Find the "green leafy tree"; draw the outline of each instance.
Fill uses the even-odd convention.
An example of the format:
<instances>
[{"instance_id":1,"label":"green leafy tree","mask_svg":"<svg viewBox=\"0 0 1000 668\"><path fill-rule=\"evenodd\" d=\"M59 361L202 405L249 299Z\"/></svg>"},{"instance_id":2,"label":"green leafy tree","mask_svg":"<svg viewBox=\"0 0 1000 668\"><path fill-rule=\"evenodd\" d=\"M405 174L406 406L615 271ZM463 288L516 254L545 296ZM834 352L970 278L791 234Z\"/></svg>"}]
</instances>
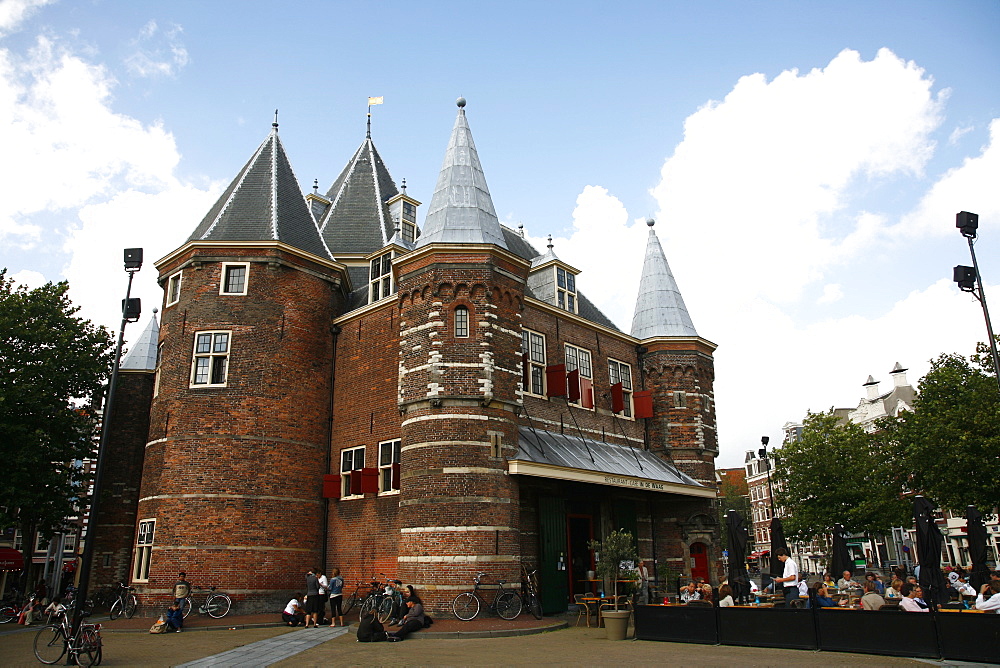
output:
<instances>
[{"instance_id":1,"label":"green leafy tree","mask_svg":"<svg viewBox=\"0 0 1000 668\"><path fill-rule=\"evenodd\" d=\"M886 426L905 453L908 485L913 492L922 493L940 506L960 511L971 504L988 513L1000 503L1000 477L997 473L1000 462L1000 396L986 345L981 343L976 354L969 360L958 354L943 354L933 361L930 370L920 381L913 412L887 422Z\"/></svg>"},{"instance_id":2,"label":"green leafy tree","mask_svg":"<svg viewBox=\"0 0 1000 668\"><path fill-rule=\"evenodd\" d=\"M93 408L85 402L99 393L109 373L112 355L112 339L106 330L74 315L79 310L68 301L68 283L49 283L31 291L7 278L5 269L0 271L0 445L4 469L0 481L0 526L20 528L24 541L25 561L33 548L30 538L37 532L48 538L63 528L67 517L77 514L77 502L87 487L80 461L92 452L95 427Z\"/></svg>"},{"instance_id":3,"label":"green leafy tree","mask_svg":"<svg viewBox=\"0 0 1000 668\"><path fill-rule=\"evenodd\" d=\"M602 541L594 540L588 541L588 548L598 553L599 557L596 564L596 572L603 579L607 579L613 582L615 610L618 610L618 581L623 579L623 574L627 569L622 568L622 562L634 562L639 559L634 536L630 532L623 530L614 530Z\"/></svg>"},{"instance_id":4,"label":"green leafy tree","mask_svg":"<svg viewBox=\"0 0 1000 668\"><path fill-rule=\"evenodd\" d=\"M869 434L856 424L844 422L831 411L807 414L799 441L787 443L775 451L776 467L773 474L778 483L775 493L779 504L784 510L783 525L786 534L804 540L830 531L839 522L851 533L883 533L895 526L908 525L913 521L910 503L900 494L903 490L897 458L899 452L885 434Z\"/></svg>"}]
</instances>

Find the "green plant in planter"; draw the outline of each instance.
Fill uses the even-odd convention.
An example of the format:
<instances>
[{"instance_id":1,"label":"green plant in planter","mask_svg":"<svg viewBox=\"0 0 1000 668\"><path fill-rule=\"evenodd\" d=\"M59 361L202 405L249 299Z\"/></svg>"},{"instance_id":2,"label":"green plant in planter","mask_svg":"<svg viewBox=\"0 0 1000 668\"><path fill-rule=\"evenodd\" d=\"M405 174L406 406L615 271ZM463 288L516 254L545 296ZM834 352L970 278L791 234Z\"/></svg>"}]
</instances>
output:
<instances>
[{"instance_id":1,"label":"green plant in planter","mask_svg":"<svg viewBox=\"0 0 1000 668\"><path fill-rule=\"evenodd\" d=\"M622 562L634 562L638 561L638 556L633 535L629 532L622 530L614 530L602 541L594 540L588 541L588 547L599 555L596 565L596 574L604 579L609 579L613 582L615 610L618 611L618 582L623 572L627 570L622 568Z\"/></svg>"},{"instance_id":2,"label":"green plant in planter","mask_svg":"<svg viewBox=\"0 0 1000 668\"><path fill-rule=\"evenodd\" d=\"M657 567L657 572L658 580L663 583L663 592L669 591L669 585L672 583L676 584L677 580L681 575L680 571L673 568L666 562L660 562Z\"/></svg>"}]
</instances>

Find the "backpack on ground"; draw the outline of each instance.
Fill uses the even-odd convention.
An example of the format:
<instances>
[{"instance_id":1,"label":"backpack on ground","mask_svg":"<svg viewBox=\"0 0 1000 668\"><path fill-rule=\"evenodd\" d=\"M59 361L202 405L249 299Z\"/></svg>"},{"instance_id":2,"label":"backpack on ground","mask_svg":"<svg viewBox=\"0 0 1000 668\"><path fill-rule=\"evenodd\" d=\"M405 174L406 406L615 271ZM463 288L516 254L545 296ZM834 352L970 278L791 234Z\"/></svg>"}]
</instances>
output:
<instances>
[{"instance_id":1,"label":"backpack on ground","mask_svg":"<svg viewBox=\"0 0 1000 668\"><path fill-rule=\"evenodd\" d=\"M384 641L387 635L382 624L376 618L374 613L367 613L361 617L357 633L357 642L373 642Z\"/></svg>"},{"instance_id":2,"label":"backpack on ground","mask_svg":"<svg viewBox=\"0 0 1000 668\"><path fill-rule=\"evenodd\" d=\"M430 616L425 614L424 619L423 628L429 628L433 625L434 621Z\"/></svg>"}]
</instances>

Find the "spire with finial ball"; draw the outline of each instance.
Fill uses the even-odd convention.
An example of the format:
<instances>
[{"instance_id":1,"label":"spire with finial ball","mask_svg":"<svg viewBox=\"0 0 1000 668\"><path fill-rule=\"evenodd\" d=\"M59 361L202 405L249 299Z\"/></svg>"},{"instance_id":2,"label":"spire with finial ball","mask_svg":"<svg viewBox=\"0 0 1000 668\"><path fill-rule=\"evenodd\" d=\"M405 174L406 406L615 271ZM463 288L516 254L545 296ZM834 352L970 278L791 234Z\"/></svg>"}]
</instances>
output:
<instances>
[{"instance_id":1,"label":"spire with finial ball","mask_svg":"<svg viewBox=\"0 0 1000 668\"><path fill-rule=\"evenodd\" d=\"M647 218L646 221L646 225L650 227L651 229L655 224L655 220L652 218Z\"/></svg>"},{"instance_id":2,"label":"spire with finial ball","mask_svg":"<svg viewBox=\"0 0 1000 668\"><path fill-rule=\"evenodd\" d=\"M467 103L465 98L463 97L459 97L456 101L456 103L459 108L463 108L465 107Z\"/></svg>"}]
</instances>

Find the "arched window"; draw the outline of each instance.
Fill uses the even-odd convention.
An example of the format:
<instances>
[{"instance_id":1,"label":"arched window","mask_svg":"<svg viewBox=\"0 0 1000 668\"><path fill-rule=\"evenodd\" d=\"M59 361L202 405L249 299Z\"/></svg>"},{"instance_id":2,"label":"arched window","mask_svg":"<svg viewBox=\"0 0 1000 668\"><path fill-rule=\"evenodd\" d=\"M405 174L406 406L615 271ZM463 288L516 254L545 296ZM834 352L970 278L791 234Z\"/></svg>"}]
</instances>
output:
<instances>
[{"instance_id":1,"label":"arched window","mask_svg":"<svg viewBox=\"0 0 1000 668\"><path fill-rule=\"evenodd\" d=\"M463 306L457 306L454 311L454 333L456 337L469 337L469 309Z\"/></svg>"}]
</instances>

